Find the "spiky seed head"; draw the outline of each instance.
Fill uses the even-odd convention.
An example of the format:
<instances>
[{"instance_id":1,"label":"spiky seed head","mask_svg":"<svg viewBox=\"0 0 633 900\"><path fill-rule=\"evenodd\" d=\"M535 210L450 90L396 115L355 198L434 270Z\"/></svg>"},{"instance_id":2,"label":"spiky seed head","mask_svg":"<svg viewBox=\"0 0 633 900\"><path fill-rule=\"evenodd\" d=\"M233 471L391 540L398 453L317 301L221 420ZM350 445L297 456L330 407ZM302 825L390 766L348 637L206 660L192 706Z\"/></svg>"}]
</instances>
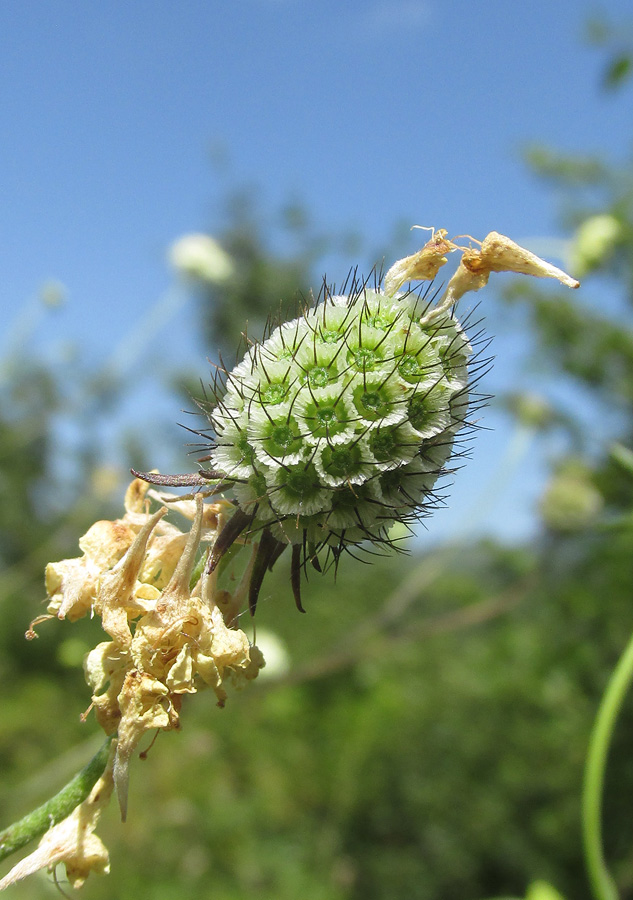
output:
<instances>
[{"instance_id":1,"label":"spiky seed head","mask_svg":"<svg viewBox=\"0 0 633 900\"><path fill-rule=\"evenodd\" d=\"M308 562L321 571L318 550L327 546L337 561L341 550L365 541L391 544L389 535L428 512L438 498L435 485L452 453L456 437L473 408L472 389L488 362L473 363L472 348L453 312L465 293L479 290L487 284L491 273L510 272L556 279L574 289L579 281L495 231L481 241L468 237L468 247L448 239L446 229L431 229L432 237L416 254L397 261L372 287L352 279L351 288L340 295L325 289L322 301L298 317L271 329L262 343L250 343L243 360L231 371L219 368L211 394L198 404L209 420L214 437L209 453L198 461L211 461L211 467L189 475L163 476L134 473L145 480L162 485L205 487L210 495L233 488L235 512L217 538L209 556L208 571L212 573L238 536L257 542L248 607L254 612L261 580L287 545L293 544L291 578L297 608L302 609L299 593L300 567ZM437 303L409 291L398 293L407 282L432 280L454 251L463 256ZM197 432L207 440L207 429Z\"/></svg>"},{"instance_id":2,"label":"spiky seed head","mask_svg":"<svg viewBox=\"0 0 633 900\"><path fill-rule=\"evenodd\" d=\"M227 375L225 388L209 418L216 437L210 456L212 468L235 480L234 495L243 512L253 516L251 531L267 529L281 542L340 548L367 540L383 542L392 524L416 520L433 499L433 489L449 456L468 409L468 364L472 351L468 340L451 311L422 323L428 305L417 293L388 294L378 285L361 284L344 296L325 292L321 301L300 316L275 328L264 342L251 345L242 361Z\"/></svg>"}]
</instances>

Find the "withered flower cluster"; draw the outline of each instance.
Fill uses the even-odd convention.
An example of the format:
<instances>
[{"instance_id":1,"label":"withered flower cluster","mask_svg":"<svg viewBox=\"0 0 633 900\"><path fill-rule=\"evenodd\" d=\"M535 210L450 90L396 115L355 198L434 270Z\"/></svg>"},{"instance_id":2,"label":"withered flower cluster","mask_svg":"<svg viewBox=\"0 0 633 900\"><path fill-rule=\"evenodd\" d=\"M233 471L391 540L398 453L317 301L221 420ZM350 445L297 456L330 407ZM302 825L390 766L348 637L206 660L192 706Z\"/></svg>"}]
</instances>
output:
<instances>
[{"instance_id":1,"label":"withered flower cluster","mask_svg":"<svg viewBox=\"0 0 633 900\"><path fill-rule=\"evenodd\" d=\"M79 542L84 556L47 565L46 584L49 596L47 614L34 621L29 632L46 617L74 620L88 614L100 616L102 627L111 639L98 644L86 657L84 667L97 720L106 733L118 735L112 773L123 818L127 808L129 759L146 731L179 729L182 697L209 686L215 693L219 705L225 705L227 680L239 687L256 677L264 662L259 650L235 624L235 612L242 603L243 581L232 594L216 591L217 572L208 573L199 545L210 546L232 507L225 501L205 503L199 493L195 499L178 499L152 491L147 483L135 478L126 492L124 516L119 520L96 522ZM165 520L166 505L151 513L149 500L166 501L192 523L187 533Z\"/></svg>"}]
</instances>

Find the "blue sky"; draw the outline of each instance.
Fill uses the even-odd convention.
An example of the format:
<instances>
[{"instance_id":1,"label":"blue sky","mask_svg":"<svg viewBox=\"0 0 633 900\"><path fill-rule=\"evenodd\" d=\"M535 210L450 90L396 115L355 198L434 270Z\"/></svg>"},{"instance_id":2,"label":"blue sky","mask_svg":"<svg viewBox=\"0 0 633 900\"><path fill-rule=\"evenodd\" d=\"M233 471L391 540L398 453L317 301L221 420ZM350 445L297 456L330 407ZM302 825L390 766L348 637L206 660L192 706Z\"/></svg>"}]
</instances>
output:
<instances>
[{"instance_id":1,"label":"blue sky","mask_svg":"<svg viewBox=\"0 0 633 900\"><path fill-rule=\"evenodd\" d=\"M47 279L63 282L69 302L34 329L32 345L55 360L70 343L95 364L108 358L133 326L143 322L174 281L165 260L167 246L184 232L217 229L226 185L257 184L265 207L274 210L291 197L303 200L321 231L356 229L372 248L386 245L398 220L479 236L496 229L518 240L568 237L557 227L553 197L522 165L521 148L534 139L568 151L597 152L619 160L630 146L630 107L625 97L607 98L597 89L602 57L582 44L583 24L601 7L576 0L480 3L415 0L262 0L78 3L34 1L0 6L0 104L3 137L0 142L2 266L0 332L6 339ZM207 364L194 332L192 306L175 304L172 320L150 340L131 373L143 386L142 400L154 403L154 417L178 418L178 403L159 388L156 361L206 374ZM472 507L508 449L507 426L492 413L495 434L484 436L456 491L462 509ZM521 478L484 522L498 532L520 534L530 529L530 511L543 471L542 461L534 460L528 477ZM516 356L517 340L505 336L494 347L499 360L488 389L503 384L504 368ZM609 3L609 16L616 22L629 14L629 4L619 0ZM221 147L229 161L222 176L210 161ZM452 532L458 512L439 521L437 534ZM129 422L147 420L147 410L127 409ZM400 255L414 251L420 233L414 233ZM335 281L346 275L343 269L327 273Z\"/></svg>"}]
</instances>

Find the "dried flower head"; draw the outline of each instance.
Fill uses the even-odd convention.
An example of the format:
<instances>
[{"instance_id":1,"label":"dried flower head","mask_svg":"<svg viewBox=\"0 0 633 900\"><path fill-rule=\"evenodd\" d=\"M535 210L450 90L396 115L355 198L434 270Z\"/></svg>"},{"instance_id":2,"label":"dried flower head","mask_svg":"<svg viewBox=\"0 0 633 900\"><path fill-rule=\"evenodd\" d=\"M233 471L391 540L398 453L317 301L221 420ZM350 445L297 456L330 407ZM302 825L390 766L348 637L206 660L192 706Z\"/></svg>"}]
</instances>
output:
<instances>
[{"instance_id":1,"label":"dried flower head","mask_svg":"<svg viewBox=\"0 0 633 900\"><path fill-rule=\"evenodd\" d=\"M200 544L212 545L230 506L225 501L204 504L201 496L189 501L150 491L147 483L136 479L127 490L125 517L113 522L97 522L80 541L83 557L48 565L46 579L49 596L47 614L34 621L26 636L35 637L34 626L48 617L75 620L88 613L98 615L110 640L98 644L85 658L86 679L93 693L91 706L106 734L117 734L113 776L123 817L126 813L129 760L146 731L179 729L182 698L208 686L215 692L219 706L225 704L227 680L239 687L256 677L264 661L259 651L235 625L234 606L242 603L244 588L238 585L233 597L216 591L216 577L204 569L205 554L200 555ZM188 533L165 521L168 501L192 523ZM149 496L162 504L154 513L149 510ZM220 602L231 611L228 628Z\"/></svg>"}]
</instances>

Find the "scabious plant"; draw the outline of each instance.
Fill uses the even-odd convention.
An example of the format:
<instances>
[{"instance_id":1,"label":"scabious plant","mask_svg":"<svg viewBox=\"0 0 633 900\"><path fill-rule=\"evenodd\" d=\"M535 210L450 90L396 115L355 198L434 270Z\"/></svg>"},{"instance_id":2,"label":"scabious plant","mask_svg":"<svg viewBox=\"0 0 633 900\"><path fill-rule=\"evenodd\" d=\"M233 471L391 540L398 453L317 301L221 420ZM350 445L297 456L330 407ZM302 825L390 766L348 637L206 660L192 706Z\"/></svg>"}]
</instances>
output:
<instances>
[{"instance_id":1,"label":"scabious plant","mask_svg":"<svg viewBox=\"0 0 633 900\"><path fill-rule=\"evenodd\" d=\"M270 328L266 340L249 345L242 361L230 371L220 367L209 395L200 404L211 426L198 432L211 446L204 460L212 465L193 476L160 477L135 473L157 484L202 485L215 481L216 489L231 489L235 510L211 551L208 565L211 572L236 539L259 542L249 589L249 606L254 613L264 573L291 546L291 585L300 611L300 573L308 563L321 571L323 557L338 560L342 551L369 544L394 546L389 534L394 525L409 525L424 516L437 504L436 484L454 450L455 440L474 425L473 414L483 398L473 396L473 389L488 361L473 353L473 345L484 346L480 333L468 338L453 311L462 294L485 286L492 271L508 271L557 278L572 288L579 283L494 231L476 248L461 248L440 228L419 252L395 263L383 279L363 280L352 274L339 293L325 284L316 303L307 305L299 317ZM438 292L399 290L408 281L432 281L453 250L463 253L460 263L438 303Z\"/></svg>"},{"instance_id":2,"label":"scabious plant","mask_svg":"<svg viewBox=\"0 0 633 900\"><path fill-rule=\"evenodd\" d=\"M139 472L126 493L124 517L113 522L96 522L80 541L81 557L47 565L48 612L31 623L27 638L44 619L76 620L87 614L99 616L107 638L87 654L84 668L95 714L110 744L72 791L61 792L51 803L0 835L0 848L17 849L48 827L40 846L0 882L0 889L40 868L65 863L69 879L78 887L90 871L107 872L108 853L93 832L103 804L115 788L123 819L126 815L130 760L146 732L179 729L184 697L208 687L223 707L229 683L240 688L256 677L264 662L262 654L238 626L238 614L246 602L254 614L264 575L289 548L292 591L301 610L300 573L308 564L319 570L348 551L368 546L391 546L393 526L409 526L432 508L438 498L436 485L479 403L472 389L488 362L472 354L480 336L468 336L455 316L454 306L466 292L480 290L492 272L509 271L556 278L571 287L579 286L572 278L495 232L463 248L439 229L418 253L397 262L384 277L362 280L353 275L339 291L328 288L294 320L271 327L264 341L248 345L243 360L231 371L221 368L208 395L199 403L209 422L198 434L205 443L197 473L177 476ZM414 281L430 282L453 251L461 253L460 264L443 293L402 288ZM222 580L243 548L247 557L238 579ZM156 486L191 486L196 493L181 498L156 490ZM168 508L187 522L184 530L166 519Z\"/></svg>"}]
</instances>

